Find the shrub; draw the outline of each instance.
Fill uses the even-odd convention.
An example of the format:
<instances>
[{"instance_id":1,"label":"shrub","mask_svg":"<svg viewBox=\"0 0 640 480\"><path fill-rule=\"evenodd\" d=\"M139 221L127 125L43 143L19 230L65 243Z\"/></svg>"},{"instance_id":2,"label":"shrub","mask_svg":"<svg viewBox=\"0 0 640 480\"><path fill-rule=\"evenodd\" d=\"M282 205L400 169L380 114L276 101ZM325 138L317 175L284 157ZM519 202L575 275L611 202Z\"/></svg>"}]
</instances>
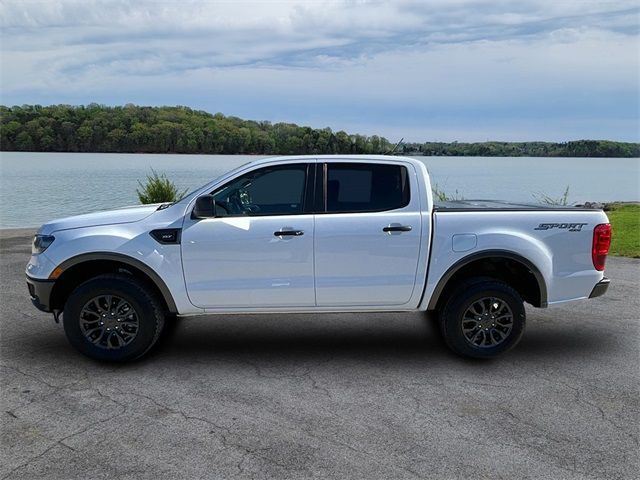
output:
<instances>
[{"instance_id":1,"label":"shrub","mask_svg":"<svg viewBox=\"0 0 640 480\"><path fill-rule=\"evenodd\" d=\"M569 185L567 185L566 189L561 197L557 198L552 197L546 194L541 192L537 194L531 194L539 203L548 205L561 206L567 206L573 204L568 202L569 192Z\"/></svg>"},{"instance_id":2,"label":"shrub","mask_svg":"<svg viewBox=\"0 0 640 480\"><path fill-rule=\"evenodd\" d=\"M464 200L464 197L459 193L457 189L456 189L454 194L448 194L443 190L440 189L437 183L432 186L432 190L434 198L438 201L442 202L451 201L455 201Z\"/></svg>"},{"instance_id":3,"label":"shrub","mask_svg":"<svg viewBox=\"0 0 640 480\"><path fill-rule=\"evenodd\" d=\"M151 174L147 175L147 182L144 184L138 180L140 189L136 189L137 194L139 199L142 204L149 204L169 202L174 202L180 199L186 194L187 190L179 192L175 184L168 179L164 173L158 174L155 170L151 169Z\"/></svg>"}]
</instances>

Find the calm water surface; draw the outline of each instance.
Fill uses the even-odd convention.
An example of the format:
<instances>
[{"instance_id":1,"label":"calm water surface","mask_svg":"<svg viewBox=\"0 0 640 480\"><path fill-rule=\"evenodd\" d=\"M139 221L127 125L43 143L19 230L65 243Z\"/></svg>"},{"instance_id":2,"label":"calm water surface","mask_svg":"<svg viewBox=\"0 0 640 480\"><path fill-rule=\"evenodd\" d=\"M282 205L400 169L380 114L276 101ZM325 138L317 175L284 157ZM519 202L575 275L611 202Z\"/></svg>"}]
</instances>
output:
<instances>
[{"instance_id":1,"label":"calm water surface","mask_svg":"<svg viewBox=\"0 0 640 480\"><path fill-rule=\"evenodd\" d=\"M0 154L0 228L30 227L39 225L54 218L129 205L138 203L136 189L138 180L144 180L151 168L164 173L181 188L192 190L238 166L262 156L117 154L51 153L4 152ZM481 157L416 157L427 165L434 183L449 194L457 191L466 198L483 198L533 202L533 194L543 193L556 198L561 196L566 186L570 186L570 202L593 201L640 200L640 159L541 158Z\"/></svg>"}]
</instances>

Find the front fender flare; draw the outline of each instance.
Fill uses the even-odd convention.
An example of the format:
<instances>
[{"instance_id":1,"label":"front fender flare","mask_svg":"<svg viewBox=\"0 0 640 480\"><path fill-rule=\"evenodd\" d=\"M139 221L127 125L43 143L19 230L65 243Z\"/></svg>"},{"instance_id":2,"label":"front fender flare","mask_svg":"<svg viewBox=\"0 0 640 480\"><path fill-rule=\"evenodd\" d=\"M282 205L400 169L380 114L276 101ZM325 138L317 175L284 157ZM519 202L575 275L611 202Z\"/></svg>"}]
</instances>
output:
<instances>
[{"instance_id":1,"label":"front fender flare","mask_svg":"<svg viewBox=\"0 0 640 480\"><path fill-rule=\"evenodd\" d=\"M72 267L85 262L104 260L117 262L129 265L139 270L146 275L153 282L160 292L165 302L170 313L178 313L177 307L170 290L162 278L151 267L139 260L127 255L111 252L92 252L78 255L65 260L56 268L65 271Z\"/></svg>"}]
</instances>

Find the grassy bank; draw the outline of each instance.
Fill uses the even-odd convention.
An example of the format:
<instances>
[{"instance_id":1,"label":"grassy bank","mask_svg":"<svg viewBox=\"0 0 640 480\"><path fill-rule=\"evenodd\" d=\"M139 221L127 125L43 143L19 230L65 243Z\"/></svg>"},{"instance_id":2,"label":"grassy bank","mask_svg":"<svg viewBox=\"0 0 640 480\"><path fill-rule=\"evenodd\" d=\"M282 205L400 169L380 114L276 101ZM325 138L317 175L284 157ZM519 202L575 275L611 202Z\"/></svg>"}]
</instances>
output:
<instances>
[{"instance_id":1,"label":"grassy bank","mask_svg":"<svg viewBox=\"0 0 640 480\"><path fill-rule=\"evenodd\" d=\"M607 214L611 223L613 232L612 243L610 251L612 255L640 258L640 204L629 204L616 203L608 205Z\"/></svg>"}]
</instances>

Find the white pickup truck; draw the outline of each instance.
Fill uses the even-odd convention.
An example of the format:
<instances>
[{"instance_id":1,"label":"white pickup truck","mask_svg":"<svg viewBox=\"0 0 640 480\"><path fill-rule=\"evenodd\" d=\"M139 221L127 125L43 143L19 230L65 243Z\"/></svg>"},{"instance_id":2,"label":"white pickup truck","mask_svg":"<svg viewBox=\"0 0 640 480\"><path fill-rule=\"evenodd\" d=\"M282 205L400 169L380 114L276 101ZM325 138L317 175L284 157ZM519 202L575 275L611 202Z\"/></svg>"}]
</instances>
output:
<instances>
[{"instance_id":1,"label":"white pickup truck","mask_svg":"<svg viewBox=\"0 0 640 480\"><path fill-rule=\"evenodd\" d=\"M173 204L139 206L72 217L43 224L36 235L26 273L31 300L40 309L61 317L69 342L84 354L99 360L124 361L141 357L156 343L167 317L237 313L437 311L444 339L450 348L462 355L479 358L496 356L517 344L526 328L524 302L539 307L604 295L610 281L602 275L612 233L606 215L600 210L519 205L488 201L434 202L426 165L412 158L381 156L300 156L264 159L246 164L211 182Z\"/></svg>"}]
</instances>

